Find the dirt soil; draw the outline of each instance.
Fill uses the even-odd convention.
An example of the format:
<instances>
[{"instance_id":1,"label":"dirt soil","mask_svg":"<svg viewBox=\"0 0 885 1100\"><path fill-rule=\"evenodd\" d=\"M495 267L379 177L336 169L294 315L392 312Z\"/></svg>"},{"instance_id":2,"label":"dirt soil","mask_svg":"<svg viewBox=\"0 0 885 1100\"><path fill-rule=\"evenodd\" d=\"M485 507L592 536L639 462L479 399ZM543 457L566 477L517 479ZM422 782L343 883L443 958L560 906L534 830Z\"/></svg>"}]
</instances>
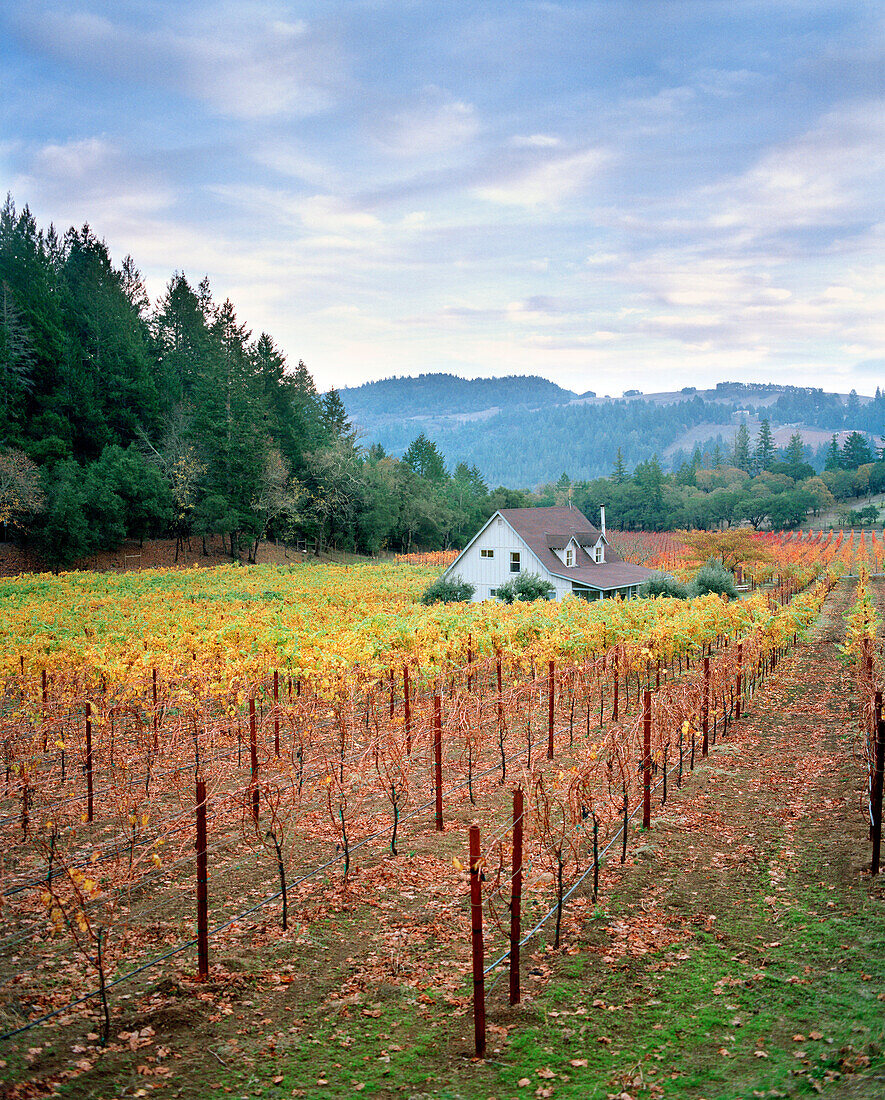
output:
<instances>
[{"instance_id":1,"label":"dirt soil","mask_svg":"<svg viewBox=\"0 0 885 1100\"><path fill-rule=\"evenodd\" d=\"M104 572L115 572L144 569L208 567L231 563L230 554L224 549L220 535L205 539L207 551L204 555L202 539L193 537L180 549L177 562L175 557L176 539L162 539L126 542L116 550L103 552L78 560L70 569ZM321 560L328 561L357 561L356 555L338 553L324 554L318 559L313 553L277 543L264 541L257 551L257 563L262 564L282 564ZM13 576L17 574L46 571L46 567L35 554L26 551L12 543L0 541L0 576Z\"/></svg>"},{"instance_id":2,"label":"dirt soil","mask_svg":"<svg viewBox=\"0 0 885 1100\"><path fill-rule=\"evenodd\" d=\"M857 710L850 667L837 649L854 589L844 583L829 597L816 632L781 662L755 696L746 715L654 813L650 832L634 831L625 865L614 851L602 875L598 905L584 890L566 910L563 948L553 952L546 929L523 956L521 1005L507 1005L507 978L489 982L487 1058L473 1058L469 989L469 915L465 898L453 897L445 927L422 923L426 883L409 887L407 862L386 894L383 873L373 870L379 900L354 904L335 891L311 925L282 937L269 922L255 926L251 957L227 957L208 985L197 986L182 972L114 1005L113 1043L102 1051L84 1018L27 1034L19 1046L0 1051L0 1071L8 1075L4 1096L125 1097L355 1097L457 1100L526 1098L729 1100L820 1095L861 1100L885 1097L885 877L869 878L865 764L855 755ZM466 847L465 822L445 833L436 891L464 891L456 877L446 882L445 859ZM437 843L429 832L409 845Z\"/></svg>"}]
</instances>

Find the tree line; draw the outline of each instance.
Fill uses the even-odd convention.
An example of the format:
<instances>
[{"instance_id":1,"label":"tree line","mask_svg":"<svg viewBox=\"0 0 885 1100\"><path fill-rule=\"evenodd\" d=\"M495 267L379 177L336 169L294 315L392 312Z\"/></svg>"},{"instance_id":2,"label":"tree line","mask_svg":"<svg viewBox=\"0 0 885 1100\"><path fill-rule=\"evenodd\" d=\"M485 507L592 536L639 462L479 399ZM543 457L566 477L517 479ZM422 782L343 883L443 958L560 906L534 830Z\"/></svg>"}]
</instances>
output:
<instances>
[{"instance_id":1,"label":"tree line","mask_svg":"<svg viewBox=\"0 0 885 1100\"><path fill-rule=\"evenodd\" d=\"M665 473L655 456L637 465L629 475L620 448L610 477L574 482L566 475L540 489L540 503L571 503L591 517L604 505L609 525L626 530L721 529L749 524L755 528L791 529L848 499L885 491L885 459L880 451L874 453L861 433L850 433L840 447L834 436L827 468L817 475L799 433L794 433L785 449L775 447L768 420L763 420L754 445L744 424L740 424L727 447L714 446L712 452L696 448L693 456L672 473ZM871 503L860 509L841 509L839 513L860 523L877 523L880 509Z\"/></svg>"},{"instance_id":2,"label":"tree line","mask_svg":"<svg viewBox=\"0 0 885 1100\"><path fill-rule=\"evenodd\" d=\"M447 547L465 540L496 507L521 505L530 497L506 490L491 492L474 464L459 463L450 474L436 448L421 436L401 460L361 446L336 389L320 395L304 362L292 368L269 334L252 335L229 300L215 301L207 279L194 286L183 272L174 273L159 301L151 303L132 257L115 266L106 245L87 225L59 235L54 228L40 229L27 206L19 212L10 196L0 211L0 537L13 538L38 553L54 569L127 540L169 536L180 542L220 535L231 558L253 557L262 538L301 540L318 552L330 547L366 552Z\"/></svg>"}]
</instances>

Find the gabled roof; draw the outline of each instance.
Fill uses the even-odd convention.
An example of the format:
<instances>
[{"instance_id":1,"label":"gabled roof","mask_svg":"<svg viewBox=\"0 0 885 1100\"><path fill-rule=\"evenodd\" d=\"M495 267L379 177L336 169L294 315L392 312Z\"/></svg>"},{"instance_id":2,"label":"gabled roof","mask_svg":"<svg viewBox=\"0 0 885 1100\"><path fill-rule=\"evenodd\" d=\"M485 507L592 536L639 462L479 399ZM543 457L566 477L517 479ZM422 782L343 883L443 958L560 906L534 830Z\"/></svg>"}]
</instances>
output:
<instances>
[{"instance_id":1,"label":"gabled roof","mask_svg":"<svg viewBox=\"0 0 885 1100\"><path fill-rule=\"evenodd\" d=\"M640 583L645 579L645 572L640 580L608 579L609 566L618 564L630 570L638 567L628 566L606 542L606 563L595 563L584 547L595 546L602 534L578 509L552 507L519 509L501 509L500 514L524 541L549 572L562 577L599 587L608 588ZM580 548L575 566L567 567L553 550L565 548L574 537Z\"/></svg>"},{"instance_id":2,"label":"gabled roof","mask_svg":"<svg viewBox=\"0 0 885 1100\"><path fill-rule=\"evenodd\" d=\"M513 529L549 573L587 587L605 590L642 584L654 572L644 567L627 563L608 545L601 533L578 509L556 507L501 509L498 513ZM573 538L579 544L576 566L566 567L553 550L565 548ZM606 544L606 562L596 563L584 548L595 545L601 537ZM470 548L477 534L446 572L452 572L463 554ZM487 523L494 520L494 514Z\"/></svg>"}]
</instances>

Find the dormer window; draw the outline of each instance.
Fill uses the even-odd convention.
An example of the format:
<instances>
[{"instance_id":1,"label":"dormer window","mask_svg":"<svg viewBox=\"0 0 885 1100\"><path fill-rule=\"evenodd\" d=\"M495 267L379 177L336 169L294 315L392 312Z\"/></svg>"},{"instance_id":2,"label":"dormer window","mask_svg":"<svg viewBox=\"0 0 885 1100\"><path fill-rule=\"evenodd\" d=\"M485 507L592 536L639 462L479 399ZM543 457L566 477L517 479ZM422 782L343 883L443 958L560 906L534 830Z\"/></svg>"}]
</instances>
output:
<instances>
[{"instance_id":1,"label":"dormer window","mask_svg":"<svg viewBox=\"0 0 885 1100\"><path fill-rule=\"evenodd\" d=\"M604 558L604 546L601 542L595 546L594 551L594 561L597 563L603 563L605 559Z\"/></svg>"},{"instance_id":2,"label":"dormer window","mask_svg":"<svg viewBox=\"0 0 885 1100\"><path fill-rule=\"evenodd\" d=\"M565 565L568 567L573 567L575 563L575 554L574 549L568 548L565 552Z\"/></svg>"}]
</instances>

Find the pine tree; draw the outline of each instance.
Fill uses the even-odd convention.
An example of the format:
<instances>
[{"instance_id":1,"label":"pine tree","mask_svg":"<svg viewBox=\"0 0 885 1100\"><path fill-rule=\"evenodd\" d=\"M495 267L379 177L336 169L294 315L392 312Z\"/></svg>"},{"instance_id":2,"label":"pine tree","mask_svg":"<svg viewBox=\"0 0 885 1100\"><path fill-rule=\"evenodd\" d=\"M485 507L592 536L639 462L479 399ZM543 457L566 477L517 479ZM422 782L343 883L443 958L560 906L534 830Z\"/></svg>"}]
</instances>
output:
<instances>
[{"instance_id":1,"label":"pine tree","mask_svg":"<svg viewBox=\"0 0 885 1100\"><path fill-rule=\"evenodd\" d=\"M735 434L733 448L734 455L733 463L736 468L749 472L750 470L750 440L749 433L746 422L742 421Z\"/></svg>"},{"instance_id":2,"label":"pine tree","mask_svg":"<svg viewBox=\"0 0 885 1100\"><path fill-rule=\"evenodd\" d=\"M840 455L842 468L849 470L856 470L859 466L873 462L873 453L866 439L861 433L854 431L848 435L843 444Z\"/></svg>"},{"instance_id":3,"label":"pine tree","mask_svg":"<svg viewBox=\"0 0 885 1100\"><path fill-rule=\"evenodd\" d=\"M791 435L789 442L784 454L785 462L789 465L797 467L805 463L805 449L801 434L797 432Z\"/></svg>"},{"instance_id":4,"label":"pine tree","mask_svg":"<svg viewBox=\"0 0 885 1100\"><path fill-rule=\"evenodd\" d=\"M322 420L329 435L330 442L341 442L352 447L356 440L356 431L349 419L345 407L336 388L332 388L322 397Z\"/></svg>"},{"instance_id":5,"label":"pine tree","mask_svg":"<svg viewBox=\"0 0 885 1100\"><path fill-rule=\"evenodd\" d=\"M618 446L615 463L612 475L612 480L618 484L622 484L627 481L628 476L622 453L622 448Z\"/></svg>"},{"instance_id":6,"label":"pine tree","mask_svg":"<svg viewBox=\"0 0 885 1100\"><path fill-rule=\"evenodd\" d=\"M770 470L776 459L776 449L768 419L762 419L754 453L754 465L757 471L765 471Z\"/></svg>"},{"instance_id":7,"label":"pine tree","mask_svg":"<svg viewBox=\"0 0 885 1100\"><path fill-rule=\"evenodd\" d=\"M825 470L837 470L842 468L842 459L838 443L837 435L834 434L827 452L825 463Z\"/></svg>"},{"instance_id":8,"label":"pine tree","mask_svg":"<svg viewBox=\"0 0 885 1100\"><path fill-rule=\"evenodd\" d=\"M190 406L196 389L207 372L211 356L211 338L199 297L190 286L184 274L175 273L169 283L165 294L159 301L152 325L155 352L160 364L160 381L167 413L181 402Z\"/></svg>"},{"instance_id":9,"label":"pine tree","mask_svg":"<svg viewBox=\"0 0 885 1100\"><path fill-rule=\"evenodd\" d=\"M416 437L403 457L403 463L411 468L418 476L431 481L443 481L446 477L444 459L434 442L429 440L423 432Z\"/></svg>"}]
</instances>

